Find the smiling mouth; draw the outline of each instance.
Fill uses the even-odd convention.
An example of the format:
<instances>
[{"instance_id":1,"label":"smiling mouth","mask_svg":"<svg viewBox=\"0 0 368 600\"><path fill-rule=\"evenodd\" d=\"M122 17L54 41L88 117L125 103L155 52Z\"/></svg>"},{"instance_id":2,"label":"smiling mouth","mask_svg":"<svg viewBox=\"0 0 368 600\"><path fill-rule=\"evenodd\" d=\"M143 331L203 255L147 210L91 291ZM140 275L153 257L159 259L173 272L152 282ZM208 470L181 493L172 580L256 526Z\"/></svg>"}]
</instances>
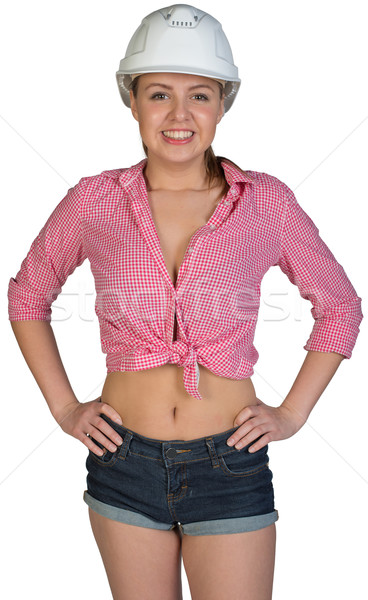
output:
<instances>
[{"instance_id":1,"label":"smiling mouth","mask_svg":"<svg viewBox=\"0 0 368 600\"><path fill-rule=\"evenodd\" d=\"M162 131L163 135L168 138L176 140L184 140L190 138L194 135L194 131L174 131L169 130L165 131Z\"/></svg>"}]
</instances>

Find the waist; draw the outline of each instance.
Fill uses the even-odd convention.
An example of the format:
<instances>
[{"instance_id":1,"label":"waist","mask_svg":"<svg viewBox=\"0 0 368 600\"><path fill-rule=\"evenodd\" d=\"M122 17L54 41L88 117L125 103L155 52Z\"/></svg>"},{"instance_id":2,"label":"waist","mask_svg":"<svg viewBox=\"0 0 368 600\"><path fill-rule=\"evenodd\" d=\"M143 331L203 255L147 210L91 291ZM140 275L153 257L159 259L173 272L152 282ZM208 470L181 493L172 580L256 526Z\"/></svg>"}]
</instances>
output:
<instances>
[{"instance_id":1,"label":"waist","mask_svg":"<svg viewBox=\"0 0 368 600\"><path fill-rule=\"evenodd\" d=\"M233 421L242 408L256 402L256 396L253 384L250 378L236 380L218 376L199 364L200 377L199 390L204 400L200 401L187 393L183 383L183 367L170 364L139 371L111 372L107 374L101 396L102 401L112 406L121 416L124 426L146 437L170 440L175 439L189 440L208 435L220 433L234 427Z\"/></svg>"}]
</instances>

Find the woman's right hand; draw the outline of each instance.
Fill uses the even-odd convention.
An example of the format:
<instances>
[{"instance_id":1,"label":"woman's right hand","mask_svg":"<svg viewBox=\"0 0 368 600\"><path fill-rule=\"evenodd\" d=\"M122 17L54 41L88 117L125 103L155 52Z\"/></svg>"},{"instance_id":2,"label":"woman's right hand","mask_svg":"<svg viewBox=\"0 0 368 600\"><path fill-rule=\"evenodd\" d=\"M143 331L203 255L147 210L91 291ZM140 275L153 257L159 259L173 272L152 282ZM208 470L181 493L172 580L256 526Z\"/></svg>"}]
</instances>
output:
<instances>
[{"instance_id":1,"label":"woman's right hand","mask_svg":"<svg viewBox=\"0 0 368 600\"><path fill-rule=\"evenodd\" d=\"M81 441L90 450L98 456L103 456L105 451L95 444L91 438L93 438L105 448L112 452L116 452L117 446L121 445L123 441L119 435L100 415L103 414L107 416L116 423L122 425L122 420L119 414L109 405L100 401L100 397L96 399L85 403L76 402L68 405L64 408L62 418L57 420L63 431Z\"/></svg>"}]
</instances>

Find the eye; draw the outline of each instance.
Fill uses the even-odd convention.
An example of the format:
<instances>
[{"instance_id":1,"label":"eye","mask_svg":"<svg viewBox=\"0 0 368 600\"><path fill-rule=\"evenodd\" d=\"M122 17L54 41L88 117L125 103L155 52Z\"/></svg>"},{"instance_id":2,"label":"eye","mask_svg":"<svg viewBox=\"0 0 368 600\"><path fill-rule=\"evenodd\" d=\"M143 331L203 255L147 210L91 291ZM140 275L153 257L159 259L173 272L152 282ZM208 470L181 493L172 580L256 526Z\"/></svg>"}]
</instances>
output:
<instances>
[{"instance_id":1,"label":"eye","mask_svg":"<svg viewBox=\"0 0 368 600\"><path fill-rule=\"evenodd\" d=\"M167 94L166 94L162 92L157 92L151 96L151 99L156 100L156 99L158 100L162 99L167 98Z\"/></svg>"},{"instance_id":2,"label":"eye","mask_svg":"<svg viewBox=\"0 0 368 600\"><path fill-rule=\"evenodd\" d=\"M197 94L193 96L196 99L202 101L207 101L208 99L208 97L204 94Z\"/></svg>"}]
</instances>

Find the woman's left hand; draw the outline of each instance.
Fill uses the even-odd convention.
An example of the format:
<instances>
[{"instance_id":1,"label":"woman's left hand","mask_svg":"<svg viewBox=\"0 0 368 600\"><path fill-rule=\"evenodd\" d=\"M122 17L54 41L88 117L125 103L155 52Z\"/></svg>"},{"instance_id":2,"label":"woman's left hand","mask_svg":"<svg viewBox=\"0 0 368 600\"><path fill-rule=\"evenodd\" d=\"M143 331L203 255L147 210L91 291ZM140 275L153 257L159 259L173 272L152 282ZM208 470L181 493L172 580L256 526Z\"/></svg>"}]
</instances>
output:
<instances>
[{"instance_id":1,"label":"woman's left hand","mask_svg":"<svg viewBox=\"0 0 368 600\"><path fill-rule=\"evenodd\" d=\"M227 441L228 445L234 446L238 449L242 448L251 443L257 439L256 443L249 447L249 452L255 452L268 444L269 442L288 438L295 434L303 425L307 420L295 410L284 405L278 407L274 407L267 405L257 398L257 403L246 407L240 411L234 420L234 427L240 426ZM229 444L229 440L234 440L233 444Z\"/></svg>"}]
</instances>

